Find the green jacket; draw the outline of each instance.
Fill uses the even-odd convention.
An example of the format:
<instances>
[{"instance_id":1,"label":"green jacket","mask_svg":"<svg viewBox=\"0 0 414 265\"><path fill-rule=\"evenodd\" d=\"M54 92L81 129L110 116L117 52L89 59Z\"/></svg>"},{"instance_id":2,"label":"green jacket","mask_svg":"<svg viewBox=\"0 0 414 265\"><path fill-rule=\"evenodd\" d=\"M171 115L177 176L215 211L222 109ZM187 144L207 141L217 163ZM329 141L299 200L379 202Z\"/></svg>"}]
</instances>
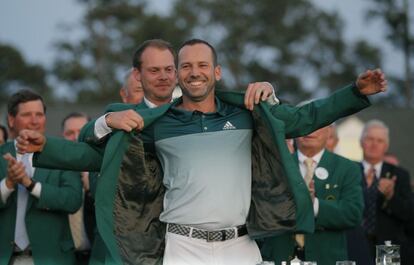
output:
<instances>
[{"instance_id":1,"label":"green jacket","mask_svg":"<svg viewBox=\"0 0 414 265\"><path fill-rule=\"evenodd\" d=\"M35 265L72 265L76 264L74 253L74 247L68 221L68 214L76 212L81 205L82 199L82 186L79 173L75 172L61 171L36 168L33 179L43 184L40 198L38 199L29 194L26 216L26 226ZM14 237L17 207L17 191L15 190L8 198L5 204L0 198L0 265L7 265L11 257L14 246ZM3 154L10 153L15 156L14 142L8 142L0 147L0 180L4 179L7 175L7 162L2 157Z\"/></svg>"},{"instance_id":2,"label":"green jacket","mask_svg":"<svg viewBox=\"0 0 414 265\"><path fill-rule=\"evenodd\" d=\"M98 182L96 197L96 210L98 230L108 250L106 257L106 264L155 264L162 260L165 226L157 219L162 210L164 190L162 170L158 160L154 155L145 152L139 134L114 131L101 150L83 143L78 144L68 143L62 144L61 140L49 139L42 153L37 155L35 159L43 166L58 166L75 170L101 170L101 176ZM289 231L314 232L314 222L312 204L302 177L285 144L285 139L306 134L326 125L341 117L347 116L370 105L367 98L358 94L355 88L347 87L337 92L328 99L316 101L299 108L283 105L271 107L262 102L252 113L255 127L252 143L252 199L249 214L246 223L250 237L257 238L278 235ZM172 104L167 104L155 109L136 109L144 119L145 126L149 125L169 109ZM216 92L224 102L244 107L244 94L235 92ZM65 156L62 162L56 156L65 147ZM108 110L115 111L123 109L117 104ZM91 141L86 135L86 140Z\"/></svg>"},{"instance_id":3,"label":"green jacket","mask_svg":"<svg viewBox=\"0 0 414 265\"><path fill-rule=\"evenodd\" d=\"M325 150L318 167L326 169L327 174L327 178L319 177L323 174L317 174L313 177L315 185L315 192L319 202L319 209L318 214L315 220L316 227L314 233L305 235L305 256L307 261L316 261L318 265L331 265L340 260L347 260L347 255L346 230L354 227L361 223L364 205L362 189L360 184L362 176L358 164L354 162ZM281 262L293 259L295 241L293 232L282 235L265 239L264 244L261 249L264 259L275 261L275 264L280 264ZM294 158L297 164L298 162L297 153Z\"/></svg>"}]
</instances>

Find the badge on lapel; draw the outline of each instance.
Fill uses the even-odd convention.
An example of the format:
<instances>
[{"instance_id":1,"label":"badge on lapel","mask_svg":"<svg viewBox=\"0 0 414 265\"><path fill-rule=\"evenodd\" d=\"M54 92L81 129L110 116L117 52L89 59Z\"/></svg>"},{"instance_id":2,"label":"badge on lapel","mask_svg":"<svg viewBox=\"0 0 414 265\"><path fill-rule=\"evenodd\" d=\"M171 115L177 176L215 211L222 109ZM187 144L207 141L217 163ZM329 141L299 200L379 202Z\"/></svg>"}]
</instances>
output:
<instances>
[{"instance_id":1,"label":"badge on lapel","mask_svg":"<svg viewBox=\"0 0 414 265\"><path fill-rule=\"evenodd\" d=\"M318 179L323 180L327 179L329 175L328 171L326 169L322 167L319 167L315 169L315 175Z\"/></svg>"}]
</instances>

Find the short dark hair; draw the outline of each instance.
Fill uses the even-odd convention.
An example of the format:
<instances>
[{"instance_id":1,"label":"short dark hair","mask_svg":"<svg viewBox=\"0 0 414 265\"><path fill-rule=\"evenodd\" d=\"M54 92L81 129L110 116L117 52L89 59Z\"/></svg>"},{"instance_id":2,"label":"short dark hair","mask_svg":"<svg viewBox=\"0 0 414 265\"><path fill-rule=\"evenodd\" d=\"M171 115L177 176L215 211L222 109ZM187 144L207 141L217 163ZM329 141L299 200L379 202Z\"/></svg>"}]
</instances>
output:
<instances>
[{"instance_id":1,"label":"short dark hair","mask_svg":"<svg viewBox=\"0 0 414 265\"><path fill-rule=\"evenodd\" d=\"M0 129L3 133L4 142L6 142L8 138L8 131L6 127L0 124Z\"/></svg>"},{"instance_id":2,"label":"short dark hair","mask_svg":"<svg viewBox=\"0 0 414 265\"><path fill-rule=\"evenodd\" d=\"M88 121L90 121L90 117L85 113L79 112L72 112L70 113L63 118L61 125L62 131L64 128L65 122L70 119L73 118L84 118Z\"/></svg>"},{"instance_id":3,"label":"short dark hair","mask_svg":"<svg viewBox=\"0 0 414 265\"><path fill-rule=\"evenodd\" d=\"M194 38L186 41L180 46L179 51L185 46L192 46L198 44L203 44L207 46L211 49L213 57L213 62L214 66L217 66L218 64L218 57L215 49L211 44L206 41L201 39Z\"/></svg>"},{"instance_id":4,"label":"short dark hair","mask_svg":"<svg viewBox=\"0 0 414 265\"><path fill-rule=\"evenodd\" d=\"M46 107L44 103L43 99L40 95L33 91L28 89L23 89L16 93L11 96L8 102L8 114L14 117L17 115L19 104L24 103L31 101L34 101L39 100L42 102L44 113L46 113Z\"/></svg>"},{"instance_id":5,"label":"short dark hair","mask_svg":"<svg viewBox=\"0 0 414 265\"><path fill-rule=\"evenodd\" d=\"M137 70L141 70L142 62L141 58L143 53L147 48L151 47L156 48L162 50L169 50L173 56L174 60L174 64L176 64L176 53L174 50L173 46L168 42L161 39L150 39L152 40L147 40L142 43L136 50L133 56L133 60L132 63L133 67L139 69Z\"/></svg>"}]
</instances>

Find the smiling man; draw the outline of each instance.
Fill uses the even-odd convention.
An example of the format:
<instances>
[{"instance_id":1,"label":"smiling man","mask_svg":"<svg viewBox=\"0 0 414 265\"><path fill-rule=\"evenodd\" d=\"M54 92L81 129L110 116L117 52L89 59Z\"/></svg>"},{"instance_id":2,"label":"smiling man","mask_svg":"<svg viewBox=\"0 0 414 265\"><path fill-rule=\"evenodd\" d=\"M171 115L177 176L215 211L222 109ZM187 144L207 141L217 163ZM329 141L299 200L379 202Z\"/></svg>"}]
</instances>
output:
<instances>
[{"instance_id":1,"label":"smiling man","mask_svg":"<svg viewBox=\"0 0 414 265\"><path fill-rule=\"evenodd\" d=\"M33 167L31 161L33 154L29 153L23 155L16 152L15 141L10 141L0 147L0 261L1 265L25 264L44 265L72 265L76 264L74 252L74 246L68 222L68 214L74 212L80 207L82 199L81 181L78 174L74 172L51 170ZM20 131L29 129L39 133L44 133L46 122L46 107L41 96L29 90L21 90L11 96L8 102L8 123L13 135L18 135Z\"/></svg>"},{"instance_id":2,"label":"smiling man","mask_svg":"<svg viewBox=\"0 0 414 265\"><path fill-rule=\"evenodd\" d=\"M163 264L255 264L261 260L259 249L253 239L291 231L311 232L314 228L314 216L308 190L285 144L285 138L297 137L311 132L339 118L369 106L367 95L386 90L386 81L380 70L368 71L358 77L356 84L345 87L326 99L322 99L299 108L275 103L273 90L255 85L250 85L245 93L216 91L216 83L221 77L221 71L214 48L205 40L193 39L184 43L179 50L178 63L178 78L183 91L182 98L158 108L142 110L134 109L141 119L122 130L114 130L106 140L103 158L99 159L94 155L95 149L88 145L82 144L64 143L68 155L58 161L60 166L80 170L101 169L101 176L97 189L96 201L98 228L109 252L106 256L108 263L147 264L159 264L164 253ZM50 165L60 157L50 159L50 155L55 154L59 145L55 140L38 135L28 132L20 136L20 150L43 151L36 154L36 162ZM129 106L111 105L108 110L119 111Z\"/></svg>"}]
</instances>

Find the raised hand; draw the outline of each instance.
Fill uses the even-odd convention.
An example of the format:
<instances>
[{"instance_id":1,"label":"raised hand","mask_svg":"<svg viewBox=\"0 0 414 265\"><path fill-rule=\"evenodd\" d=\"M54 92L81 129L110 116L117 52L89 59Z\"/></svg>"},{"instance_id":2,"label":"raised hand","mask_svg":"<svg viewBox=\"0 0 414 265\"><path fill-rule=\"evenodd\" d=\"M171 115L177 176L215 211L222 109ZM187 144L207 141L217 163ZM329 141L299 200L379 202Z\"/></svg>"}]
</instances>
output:
<instances>
[{"instance_id":1,"label":"raised hand","mask_svg":"<svg viewBox=\"0 0 414 265\"><path fill-rule=\"evenodd\" d=\"M135 129L140 130L144 127L144 121L143 119L136 111L132 110L124 110L126 111L112 112L110 113L105 116L105 120L108 126L113 129L118 129L123 130L129 132Z\"/></svg>"},{"instance_id":2,"label":"raised hand","mask_svg":"<svg viewBox=\"0 0 414 265\"><path fill-rule=\"evenodd\" d=\"M245 96L244 102L247 109L252 110L253 110L255 104L257 104L261 101L266 101L269 97L273 95L274 91L273 86L268 82L256 82L254 83L250 83L246 91Z\"/></svg>"},{"instance_id":3,"label":"raised hand","mask_svg":"<svg viewBox=\"0 0 414 265\"><path fill-rule=\"evenodd\" d=\"M360 93L364 95L370 95L386 91L387 87L387 81L383 72L379 69L374 69L376 70L368 70L363 73L359 75L356 81L356 85L359 90Z\"/></svg>"},{"instance_id":4,"label":"raised hand","mask_svg":"<svg viewBox=\"0 0 414 265\"><path fill-rule=\"evenodd\" d=\"M30 130L28 130L24 129L26 130L21 130L18 137L16 138L16 142L17 152L22 154L29 153L39 152L42 151L44 146L46 142L46 138L43 134L36 131Z\"/></svg>"},{"instance_id":5,"label":"raised hand","mask_svg":"<svg viewBox=\"0 0 414 265\"><path fill-rule=\"evenodd\" d=\"M11 189L18 183L20 183L26 186L30 184L30 179L27 175L24 164L23 163L16 160L10 153L6 153L3 157L4 159L8 161L7 172L6 182L6 186L10 189Z\"/></svg>"}]
</instances>

